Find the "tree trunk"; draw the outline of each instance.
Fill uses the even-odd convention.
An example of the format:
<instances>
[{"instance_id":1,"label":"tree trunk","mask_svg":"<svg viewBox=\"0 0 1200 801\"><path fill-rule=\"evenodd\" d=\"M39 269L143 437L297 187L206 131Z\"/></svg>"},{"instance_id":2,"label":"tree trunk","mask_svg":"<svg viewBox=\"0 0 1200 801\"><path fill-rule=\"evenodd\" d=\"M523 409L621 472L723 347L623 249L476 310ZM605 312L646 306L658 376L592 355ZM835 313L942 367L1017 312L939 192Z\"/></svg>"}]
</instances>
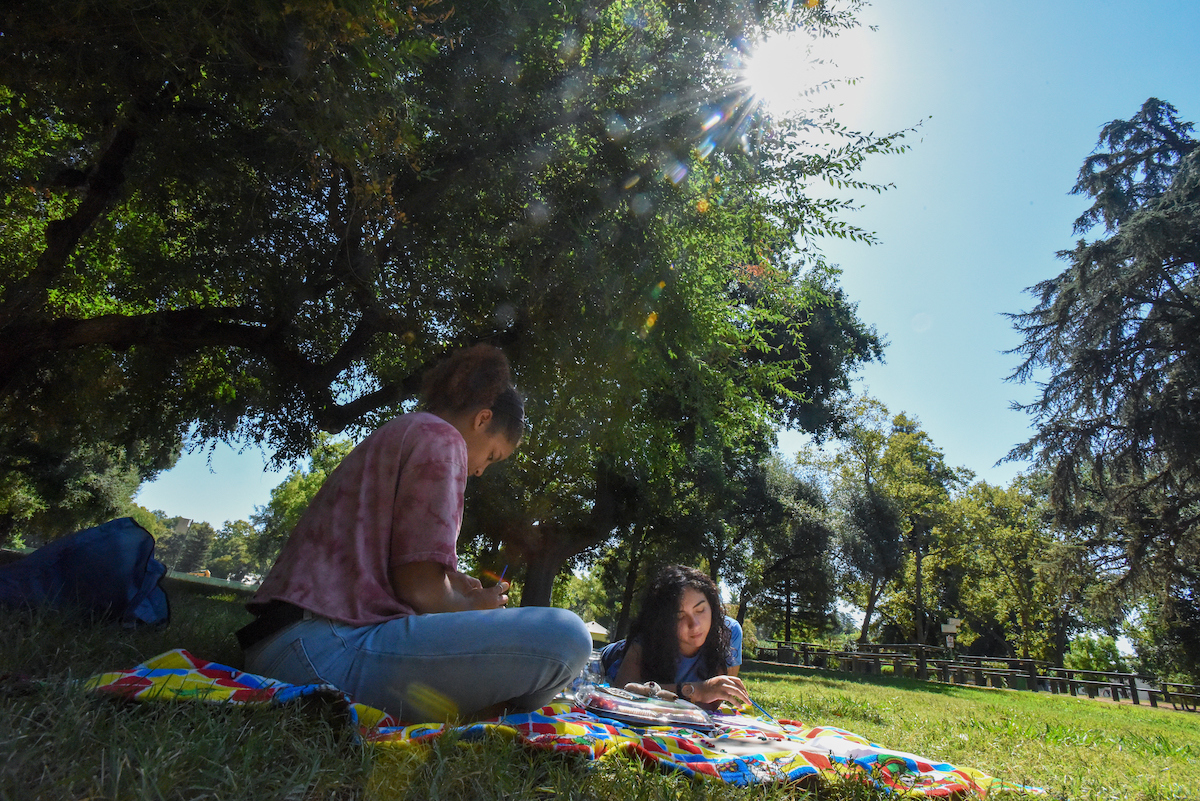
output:
<instances>
[{"instance_id":1,"label":"tree trunk","mask_svg":"<svg viewBox=\"0 0 1200 801\"><path fill-rule=\"evenodd\" d=\"M623 590L619 615L615 628L613 640L623 639L628 636L629 623L631 618L631 610L644 549L645 528L643 524L638 524L634 529L636 533L630 546L630 558Z\"/></svg>"},{"instance_id":2,"label":"tree trunk","mask_svg":"<svg viewBox=\"0 0 1200 801\"><path fill-rule=\"evenodd\" d=\"M791 632L792 608L792 595L790 585L790 578L785 578L784 586L785 598L785 616L784 639L787 643L792 641Z\"/></svg>"},{"instance_id":3,"label":"tree trunk","mask_svg":"<svg viewBox=\"0 0 1200 801\"><path fill-rule=\"evenodd\" d=\"M526 573L521 595L521 606L551 606L553 585L554 581L566 560L577 552L574 546L577 540L544 524L539 527L541 535L538 547L530 549L526 559Z\"/></svg>"},{"instance_id":4,"label":"tree trunk","mask_svg":"<svg viewBox=\"0 0 1200 801\"><path fill-rule=\"evenodd\" d=\"M1052 646L1053 652L1050 656L1050 662L1059 667L1063 667L1063 660L1069 644L1070 624L1068 615L1060 611L1055 616L1053 622L1053 635Z\"/></svg>"},{"instance_id":5,"label":"tree trunk","mask_svg":"<svg viewBox=\"0 0 1200 801\"><path fill-rule=\"evenodd\" d=\"M1030 625L1030 617L1027 609L1023 608L1019 614L1022 630L1020 640L1021 656L1025 659L1030 659L1029 640L1032 633L1032 629Z\"/></svg>"},{"instance_id":6,"label":"tree trunk","mask_svg":"<svg viewBox=\"0 0 1200 801\"><path fill-rule=\"evenodd\" d=\"M926 645L926 625L923 602L923 575L922 566L924 545L922 536L916 540L913 551L915 561L914 600L913 614L915 630L915 642Z\"/></svg>"},{"instance_id":7,"label":"tree trunk","mask_svg":"<svg viewBox=\"0 0 1200 801\"><path fill-rule=\"evenodd\" d=\"M878 597L881 591L881 585L878 577L872 576L871 583L858 642L862 643L867 641L869 626Z\"/></svg>"},{"instance_id":8,"label":"tree trunk","mask_svg":"<svg viewBox=\"0 0 1200 801\"><path fill-rule=\"evenodd\" d=\"M718 526L722 528L720 535L714 535L712 547L707 549L708 571L710 578L719 585L727 561L730 548L727 526L719 521Z\"/></svg>"},{"instance_id":9,"label":"tree trunk","mask_svg":"<svg viewBox=\"0 0 1200 801\"><path fill-rule=\"evenodd\" d=\"M553 581L567 559L605 540L614 530L622 478L607 469L605 465L597 463L595 498L592 510L586 523L567 529L545 522L535 527L528 520L519 536L505 543L520 553L527 567L524 587L522 593L522 606L552 606Z\"/></svg>"}]
</instances>

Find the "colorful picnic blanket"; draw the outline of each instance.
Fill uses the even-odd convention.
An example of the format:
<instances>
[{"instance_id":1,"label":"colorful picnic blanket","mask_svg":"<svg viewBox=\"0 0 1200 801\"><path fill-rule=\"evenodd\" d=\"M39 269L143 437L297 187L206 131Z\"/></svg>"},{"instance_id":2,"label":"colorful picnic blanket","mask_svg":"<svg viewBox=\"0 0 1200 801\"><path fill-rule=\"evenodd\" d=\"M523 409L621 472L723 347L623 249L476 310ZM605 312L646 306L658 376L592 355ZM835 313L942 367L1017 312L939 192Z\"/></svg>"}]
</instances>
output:
<instances>
[{"instance_id":1,"label":"colorful picnic blanket","mask_svg":"<svg viewBox=\"0 0 1200 801\"><path fill-rule=\"evenodd\" d=\"M96 675L88 679L83 686L92 690L136 700L197 700L217 703L275 705L286 704L304 698L320 698L347 711L353 724L364 734L382 727L397 727L399 722L379 709L356 703L343 691L329 684L293 685L198 658L183 649L175 649L152 658L134 668Z\"/></svg>"},{"instance_id":2,"label":"colorful picnic blanket","mask_svg":"<svg viewBox=\"0 0 1200 801\"><path fill-rule=\"evenodd\" d=\"M903 794L920 797L945 797L968 792L981 797L1000 789L1041 794L1040 789L1011 784L970 768L959 767L884 747L843 729L741 715L719 715L717 729L704 735L691 729L663 727L634 727L601 718L565 700L531 713L507 715L490 721L466 725L430 724L406 725L377 709L353 702L345 693L329 685L291 685L199 659L180 649L163 654L131 669L98 675L87 681L89 689L142 700L197 700L241 704L280 704L310 696L322 697L347 709L366 742L389 745L419 745L453 731L466 740L493 731L513 736L532 747L582 755L596 760L623 753L694 776L711 777L739 785L773 782L815 781L823 777L858 773L866 780Z\"/></svg>"}]
</instances>

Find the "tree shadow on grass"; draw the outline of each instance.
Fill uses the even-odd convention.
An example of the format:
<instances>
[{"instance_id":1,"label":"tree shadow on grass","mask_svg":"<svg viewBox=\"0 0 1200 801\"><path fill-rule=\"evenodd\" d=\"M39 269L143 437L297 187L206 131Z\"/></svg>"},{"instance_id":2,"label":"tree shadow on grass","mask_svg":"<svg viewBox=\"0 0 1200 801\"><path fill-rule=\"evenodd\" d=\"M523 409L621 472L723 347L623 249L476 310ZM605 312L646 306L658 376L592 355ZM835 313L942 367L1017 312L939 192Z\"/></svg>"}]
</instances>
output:
<instances>
[{"instance_id":1,"label":"tree shadow on grass","mask_svg":"<svg viewBox=\"0 0 1200 801\"><path fill-rule=\"evenodd\" d=\"M755 663L753 667L742 672L741 676L761 680L770 680L776 678L802 678L822 686L833 688L844 684L858 684L892 688L948 696L957 696L967 692L1002 691L1002 688L949 684L931 680L927 681L905 676L883 675L867 675L801 666Z\"/></svg>"},{"instance_id":2,"label":"tree shadow on grass","mask_svg":"<svg viewBox=\"0 0 1200 801\"><path fill-rule=\"evenodd\" d=\"M244 600L168 588L172 617L166 626L126 628L117 623L74 611L44 607L5 609L0 618L0 673L49 680L85 678L98 673L131 668L151 657L180 647L199 657L234 667L241 667L242 656L233 632L252 619L244 607Z\"/></svg>"}]
</instances>

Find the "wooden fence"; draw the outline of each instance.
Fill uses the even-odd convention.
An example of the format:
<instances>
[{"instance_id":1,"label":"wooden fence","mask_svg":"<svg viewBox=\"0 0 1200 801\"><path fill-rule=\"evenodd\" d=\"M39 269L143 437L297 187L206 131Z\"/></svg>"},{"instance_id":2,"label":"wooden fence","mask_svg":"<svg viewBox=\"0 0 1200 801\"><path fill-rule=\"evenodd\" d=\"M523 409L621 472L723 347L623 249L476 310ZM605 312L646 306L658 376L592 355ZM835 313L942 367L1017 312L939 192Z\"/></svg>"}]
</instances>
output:
<instances>
[{"instance_id":1,"label":"wooden fence","mask_svg":"<svg viewBox=\"0 0 1200 801\"><path fill-rule=\"evenodd\" d=\"M1069 694L1073 696L1108 697L1114 700L1129 699L1137 705L1144 699L1156 708L1160 699L1178 709L1196 711L1200 703L1200 685L1160 682L1148 675L1111 671L1090 671L1056 667L1047 662L1030 659L961 655L941 647L917 644L881 644L853 643L843 650L811 643L765 640L758 648L756 660L865 675L891 675L956 684Z\"/></svg>"}]
</instances>

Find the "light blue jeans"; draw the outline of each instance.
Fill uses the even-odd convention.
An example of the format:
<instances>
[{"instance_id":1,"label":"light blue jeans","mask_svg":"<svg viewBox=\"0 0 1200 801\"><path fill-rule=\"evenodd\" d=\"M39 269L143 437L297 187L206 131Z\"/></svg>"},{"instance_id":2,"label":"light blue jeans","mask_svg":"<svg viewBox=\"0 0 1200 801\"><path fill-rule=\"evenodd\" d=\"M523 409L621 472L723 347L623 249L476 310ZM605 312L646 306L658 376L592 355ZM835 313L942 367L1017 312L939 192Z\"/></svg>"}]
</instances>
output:
<instances>
[{"instance_id":1,"label":"light blue jeans","mask_svg":"<svg viewBox=\"0 0 1200 801\"><path fill-rule=\"evenodd\" d=\"M546 606L416 615L367 626L352 626L317 617L294 623L246 651L246 671L294 684L328 683L348 693L354 701L377 707L407 722L466 718L500 703L512 711L530 711L544 705L579 673L590 656L592 641L583 621L571 611Z\"/></svg>"}]
</instances>

